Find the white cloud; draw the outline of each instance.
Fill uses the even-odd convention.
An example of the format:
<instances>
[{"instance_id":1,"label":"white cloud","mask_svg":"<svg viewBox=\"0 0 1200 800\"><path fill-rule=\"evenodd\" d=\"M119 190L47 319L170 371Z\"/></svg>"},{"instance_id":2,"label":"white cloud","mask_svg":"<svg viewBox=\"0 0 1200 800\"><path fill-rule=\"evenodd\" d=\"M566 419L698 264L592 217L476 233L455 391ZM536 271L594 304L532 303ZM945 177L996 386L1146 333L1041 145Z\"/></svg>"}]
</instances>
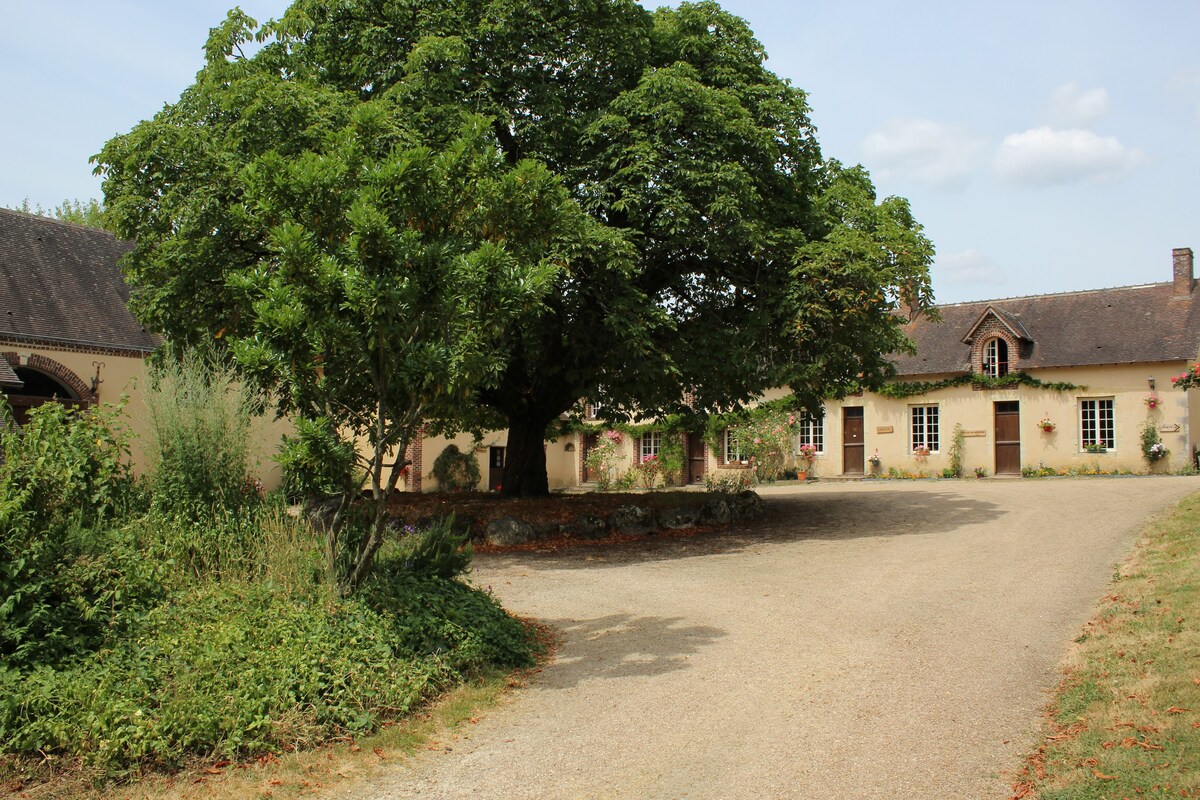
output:
<instances>
[{"instance_id":1,"label":"white cloud","mask_svg":"<svg viewBox=\"0 0 1200 800\"><path fill-rule=\"evenodd\" d=\"M863 143L866 164L883 175L914 179L938 188L959 189L965 186L971 174L979 165L985 141L965 128L929 120L915 119L893 119L867 136Z\"/></svg>"},{"instance_id":2,"label":"white cloud","mask_svg":"<svg viewBox=\"0 0 1200 800\"><path fill-rule=\"evenodd\" d=\"M1101 182L1114 180L1124 176L1145 162L1145 153L1139 148L1128 148L1113 136L1103 136L1087 130L1055 130L1045 126L1020 133L1011 134L1004 139L995 157L994 168L1001 178L1014 184L1038 187L1089 181Z\"/></svg>"},{"instance_id":3,"label":"white cloud","mask_svg":"<svg viewBox=\"0 0 1200 800\"><path fill-rule=\"evenodd\" d=\"M1070 82L1054 90L1050 97L1048 110L1051 121L1056 125L1067 128L1082 127L1089 125L1109 113L1109 99L1107 89L1101 88L1083 91L1076 82Z\"/></svg>"},{"instance_id":4,"label":"white cloud","mask_svg":"<svg viewBox=\"0 0 1200 800\"><path fill-rule=\"evenodd\" d=\"M933 267L933 274L946 283L955 285L968 284L998 284L1003 282L1003 277L999 268L988 256L972 248L962 252L942 255L938 256Z\"/></svg>"}]
</instances>

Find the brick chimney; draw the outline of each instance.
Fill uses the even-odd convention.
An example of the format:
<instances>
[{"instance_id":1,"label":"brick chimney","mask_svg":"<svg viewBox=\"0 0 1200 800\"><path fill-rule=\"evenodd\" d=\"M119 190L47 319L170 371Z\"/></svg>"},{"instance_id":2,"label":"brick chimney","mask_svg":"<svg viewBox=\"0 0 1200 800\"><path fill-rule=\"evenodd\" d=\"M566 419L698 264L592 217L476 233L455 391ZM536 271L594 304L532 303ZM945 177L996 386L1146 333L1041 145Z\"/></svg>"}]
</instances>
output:
<instances>
[{"instance_id":1,"label":"brick chimney","mask_svg":"<svg viewBox=\"0 0 1200 800\"><path fill-rule=\"evenodd\" d=\"M1173 248L1173 274L1174 296L1180 296L1190 295L1195 284L1193 269L1193 250L1186 248Z\"/></svg>"}]
</instances>

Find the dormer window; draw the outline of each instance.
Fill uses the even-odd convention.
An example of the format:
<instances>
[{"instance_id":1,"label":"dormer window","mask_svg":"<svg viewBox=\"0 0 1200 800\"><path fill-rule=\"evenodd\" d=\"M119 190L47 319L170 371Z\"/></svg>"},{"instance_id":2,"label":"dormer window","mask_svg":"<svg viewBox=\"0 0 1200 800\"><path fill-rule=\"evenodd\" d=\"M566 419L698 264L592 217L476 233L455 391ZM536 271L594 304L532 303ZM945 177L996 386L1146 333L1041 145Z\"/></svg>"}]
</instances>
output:
<instances>
[{"instance_id":1,"label":"dormer window","mask_svg":"<svg viewBox=\"0 0 1200 800\"><path fill-rule=\"evenodd\" d=\"M986 342L983 349L981 371L986 376L996 378L1002 377L1008 374L1009 368L1008 343L1000 337L994 337Z\"/></svg>"}]
</instances>

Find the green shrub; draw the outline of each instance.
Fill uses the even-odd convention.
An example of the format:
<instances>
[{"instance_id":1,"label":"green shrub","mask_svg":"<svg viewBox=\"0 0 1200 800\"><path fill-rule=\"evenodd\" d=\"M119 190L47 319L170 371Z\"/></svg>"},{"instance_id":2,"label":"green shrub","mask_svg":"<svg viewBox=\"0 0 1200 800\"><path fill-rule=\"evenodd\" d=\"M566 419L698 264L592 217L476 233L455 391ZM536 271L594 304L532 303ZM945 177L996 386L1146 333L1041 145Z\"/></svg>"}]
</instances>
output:
<instances>
[{"instance_id":1,"label":"green shrub","mask_svg":"<svg viewBox=\"0 0 1200 800\"><path fill-rule=\"evenodd\" d=\"M16 428L5 404L0 402L0 637L0 663L14 669L57 661L96 647L108 630L139 606L147 590L153 595L153 565L140 563L139 554L123 532L108 530L110 519L136 503L137 495L126 463L127 436L114 425L115 410L74 411L52 402L32 410L27 425Z\"/></svg>"},{"instance_id":2,"label":"green shrub","mask_svg":"<svg viewBox=\"0 0 1200 800\"><path fill-rule=\"evenodd\" d=\"M1155 420L1147 419L1141 431L1141 448L1145 459L1151 464L1166 458L1170 452L1162 443Z\"/></svg>"},{"instance_id":3,"label":"green shrub","mask_svg":"<svg viewBox=\"0 0 1200 800\"><path fill-rule=\"evenodd\" d=\"M952 443L949 449L950 466L947 470L952 474L946 475L944 473L943 477L961 478L963 474L963 458L966 434L961 424L956 424L953 430Z\"/></svg>"},{"instance_id":4,"label":"green shrub","mask_svg":"<svg viewBox=\"0 0 1200 800\"><path fill-rule=\"evenodd\" d=\"M297 417L293 419L295 436L284 436L279 451L274 458L283 470L285 494L291 499L305 499L340 493L351 489L356 459L354 444L339 437L331 422L325 418L307 419Z\"/></svg>"},{"instance_id":5,"label":"green shrub","mask_svg":"<svg viewBox=\"0 0 1200 800\"><path fill-rule=\"evenodd\" d=\"M0 670L0 740L8 752L72 754L115 775L141 764L172 767L194 756L239 758L377 729L382 721L400 716L470 672L486 665L513 667L531 664L532 640L523 625L507 616L491 597L456 581L417 576L396 564L374 574L366 592L350 600L317 586L301 597L268 581L211 583L180 593L145 616L135 636L123 637L106 650L57 670L45 667L22 674Z\"/></svg>"},{"instance_id":6,"label":"green shrub","mask_svg":"<svg viewBox=\"0 0 1200 800\"><path fill-rule=\"evenodd\" d=\"M684 442L680 435L670 432L663 432L658 458L661 467L664 486L672 487L682 483L685 461Z\"/></svg>"},{"instance_id":7,"label":"green shrub","mask_svg":"<svg viewBox=\"0 0 1200 800\"><path fill-rule=\"evenodd\" d=\"M436 520L424 529L406 526L400 539L393 544L385 544L380 557L391 558L403 563L408 571L420 576L451 579L464 574L469 570L473 554L469 529L455 533L454 516L450 515Z\"/></svg>"},{"instance_id":8,"label":"green shrub","mask_svg":"<svg viewBox=\"0 0 1200 800\"><path fill-rule=\"evenodd\" d=\"M456 491L473 490L478 487L481 477L477 460L473 453L462 453L456 445L450 443L439 455L433 465L432 474L437 479L439 491Z\"/></svg>"},{"instance_id":9,"label":"green shrub","mask_svg":"<svg viewBox=\"0 0 1200 800\"><path fill-rule=\"evenodd\" d=\"M705 472L705 486L707 491L722 493L737 493L752 488L755 483L754 475L750 470Z\"/></svg>"}]
</instances>

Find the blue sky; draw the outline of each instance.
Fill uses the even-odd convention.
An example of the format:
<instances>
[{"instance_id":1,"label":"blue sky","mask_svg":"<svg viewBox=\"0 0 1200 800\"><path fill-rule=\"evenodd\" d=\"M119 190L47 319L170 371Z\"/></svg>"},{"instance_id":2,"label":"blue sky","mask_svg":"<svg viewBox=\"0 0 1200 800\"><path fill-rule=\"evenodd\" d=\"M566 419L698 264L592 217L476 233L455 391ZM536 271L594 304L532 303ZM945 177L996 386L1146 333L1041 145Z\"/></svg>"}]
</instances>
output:
<instances>
[{"instance_id":1,"label":"blue sky","mask_svg":"<svg viewBox=\"0 0 1200 800\"><path fill-rule=\"evenodd\" d=\"M1200 247L1200 208L1195 185L1200 173L1200 52L1193 43L1200 26L1200 4L1191 0L1010 2L1002 5L955 2L856 0L788 4L763 0L726 0L723 7L747 19L770 54L769 67L810 93L812 114L825 155L869 168L882 195L905 195L939 251L933 272L938 301L948 302L1169 280L1172 247ZM220 21L231 4L209 0L163 3L140 0L0 0L0 105L5 111L0 131L0 206L28 201L50 208L65 199L101 196L87 159L107 140L177 98L200 66L207 29ZM246 0L241 7L261 21L281 14L286 0Z\"/></svg>"}]
</instances>

